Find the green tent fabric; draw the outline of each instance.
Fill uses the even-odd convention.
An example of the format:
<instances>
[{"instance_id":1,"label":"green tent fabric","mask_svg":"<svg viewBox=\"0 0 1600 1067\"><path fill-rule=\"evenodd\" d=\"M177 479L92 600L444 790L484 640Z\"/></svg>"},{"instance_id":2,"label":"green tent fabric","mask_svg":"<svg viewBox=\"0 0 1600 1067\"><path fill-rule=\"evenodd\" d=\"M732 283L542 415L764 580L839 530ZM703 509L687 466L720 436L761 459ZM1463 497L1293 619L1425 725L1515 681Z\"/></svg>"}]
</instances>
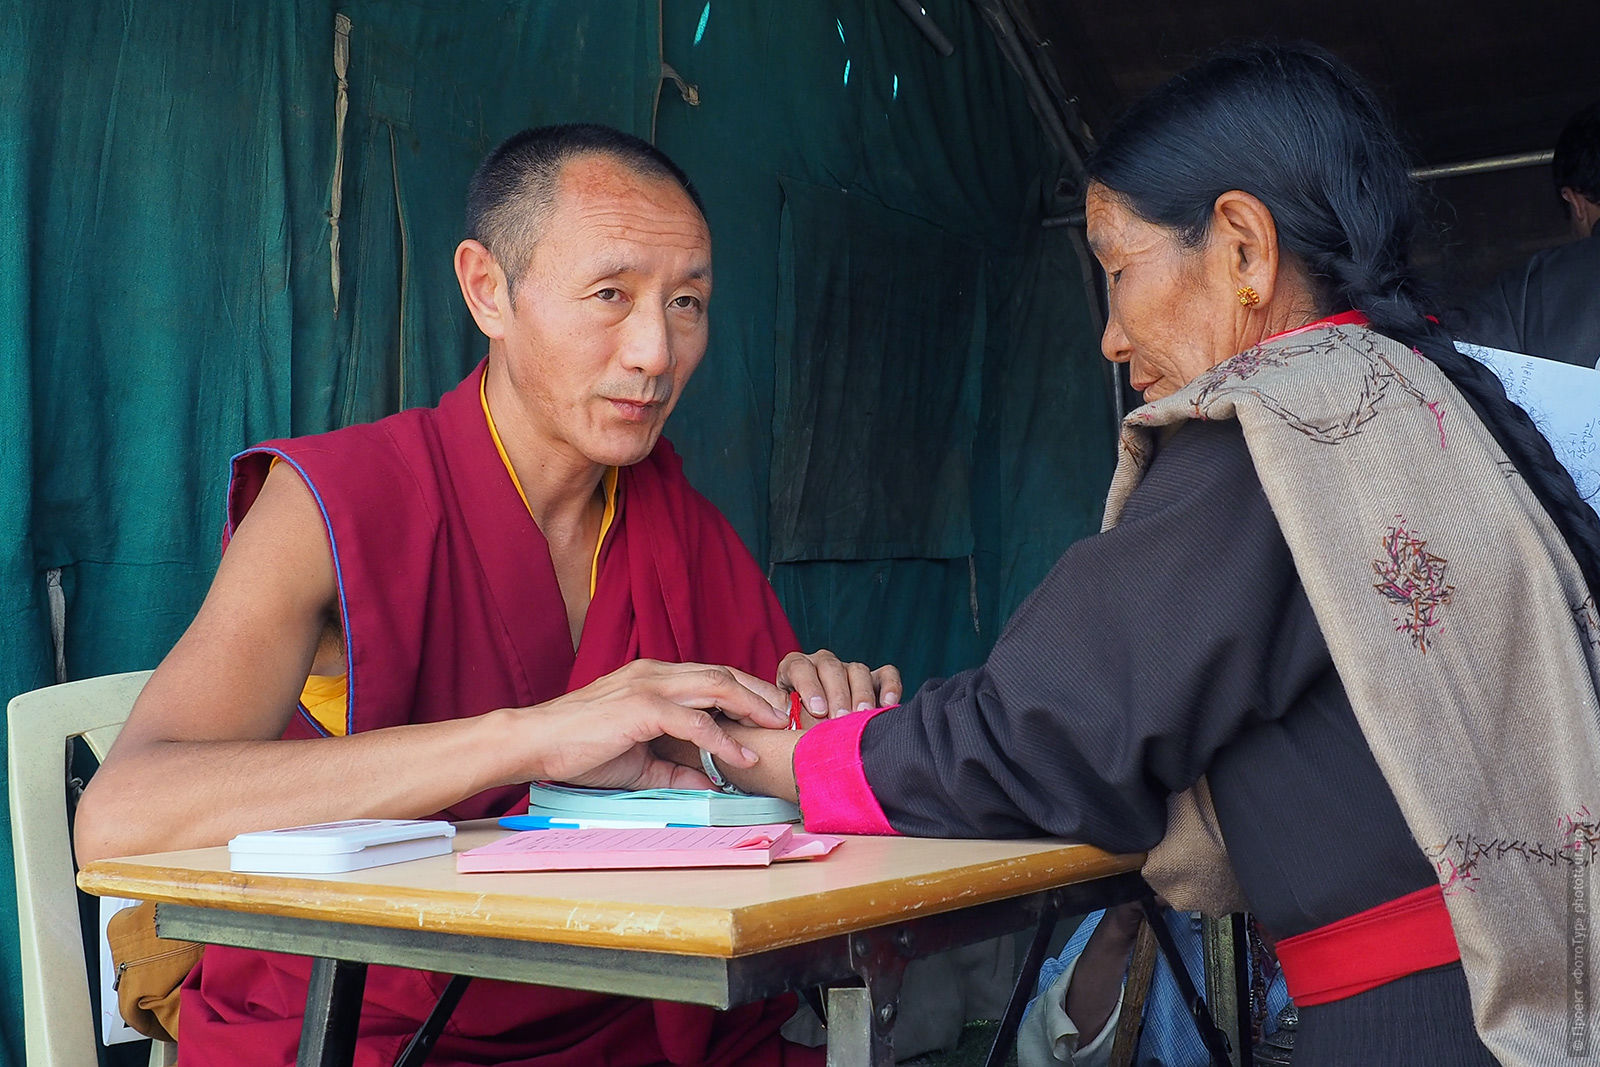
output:
<instances>
[{"instance_id":1,"label":"green tent fabric","mask_svg":"<svg viewBox=\"0 0 1600 1067\"><path fill-rule=\"evenodd\" d=\"M219 3L6 5L0 26L0 213L8 222L0 253L0 413L5 443L0 456L0 700L55 680L44 575L61 570L67 678L153 666L191 619L217 562L227 457L256 439L321 430L436 399L483 351L460 307L450 263L466 181L478 159L506 132L544 122L587 118L648 135L658 76L655 5L638 3L626 11L508 5L486 20L465 3ZM0 1062L23 1063L15 911L0 927ZM344 136L336 137L335 15L351 21ZM330 241L335 163L341 163L341 307L334 314ZM0 884L12 887L9 827Z\"/></svg>"},{"instance_id":2,"label":"green tent fabric","mask_svg":"<svg viewBox=\"0 0 1600 1067\"><path fill-rule=\"evenodd\" d=\"M32 391L30 308L32 298L30 249L35 225L24 210L32 187L27 148L36 71L33 61L36 21L11 6L0 11L0 113L0 220L9 239L0 240L0 419L0 531L0 700L47 683L54 677L45 594L25 534L32 520L33 429L26 401ZM7 819L0 845L0 987L9 992L0 998L0 1064L23 1065L19 931L17 927L12 843Z\"/></svg>"},{"instance_id":3,"label":"green tent fabric","mask_svg":"<svg viewBox=\"0 0 1600 1067\"><path fill-rule=\"evenodd\" d=\"M785 198L780 238L771 503L772 561L966 557L973 552L971 468L984 334L981 250L928 223L850 194L780 178Z\"/></svg>"},{"instance_id":4,"label":"green tent fabric","mask_svg":"<svg viewBox=\"0 0 1600 1067\"><path fill-rule=\"evenodd\" d=\"M926 7L957 48L940 58L894 5L867 0L478 5L458 0L123 3L0 6L0 547L0 700L57 679L45 581L57 570L65 613L65 678L154 666L192 617L217 561L227 457L257 439L319 431L435 400L485 349L461 304L450 262L470 170L500 137L538 122L598 120L654 139L687 169L705 196L717 254L711 350L669 428L693 479L726 513L769 572L806 643L901 666L915 680L976 663L1016 604L1070 540L1091 531L1111 466L1112 421L1076 258L1064 234L1038 228L1056 172L1016 78L967 0L930 0ZM896 323L892 333L845 329L838 365L812 357L823 323L800 319L852 243L848 219L871 217L961 263L937 314ZM798 441L787 418L828 367L851 378L871 366L888 381L913 371L894 418L850 424L850 397L826 396L837 444L899 458L868 470L921 512L900 529L894 511L843 515L854 526L811 528L817 496L793 498L788 463L825 471L831 455ZM0 1066L24 1063L14 911L0 933ZM911 461L955 442L937 493L904 482ZM909 290L868 295L896 317L923 312ZM0 833L0 901L10 888L9 828ZM908 439L903 421L924 409L939 413ZM871 271L895 271L895 249L882 248ZM686 84L659 81L663 57Z\"/></svg>"},{"instance_id":5,"label":"green tent fabric","mask_svg":"<svg viewBox=\"0 0 1600 1067\"><path fill-rule=\"evenodd\" d=\"M669 428L692 478L720 505L762 559L806 646L830 647L852 658L898 663L911 681L944 674L979 661L1005 619L1071 541L1095 530L1116 441L1109 396L1076 257L1065 234L1039 232L1060 163L1047 150L1021 87L971 3L949 0L924 6L956 49L941 57L893 4L667 1L661 14L664 58L693 90L693 104L668 87L657 112L657 142L687 169L705 194L717 253L712 345ZM774 478L803 468L825 473L840 458L829 435L814 434L812 450L796 439L778 400L797 385L793 290L853 268L844 258L871 251L870 241L852 239L848 212L810 211L792 249L783 245L788 189L821 189L911 234L918 219L931 231L922 244L971 248L973 277L956 317L979 325L932 351L880 352L866 330L849 358L907 377L934 361L962 377L961 399L976 401L974 429L961 426L968 409L957 404L941 426L872 422L873 434L849 436L849 448L889 456L908 433L920 448L971 448L970 477L940 484L959 499L941 498L940 536L871 547L796 541L782 525L795 515L794 484ZM884 265L900 262L907 285L925 269L909 250L876 249ZM842 415L871 407L870 390L851 382L861 395L826 399ZM874 455L852 455L875 479L893 480ZM841 485L841 511L863 501ZM909 335L929 323L911 319L895 326ZM832 328L810 322L805 345ZM903 500L930 486L895 485Z\"/></svg>"},{"instance_id":6,"label":"green tent fabric","mask_svg":"<svg viewBox=\"0 0 1600 1067\"><path fill-rule=\"evenodd\" d=\"M461 237L465 188L476 164L505 136L524 127L559 121L594 121L647 137L660 74L654 5L502 5L488 9L458 1L400 5L366 0L339 6L351 18L350 109L344 140L345 212L341 227L343 278L337 326L330 313L325 237L318 244L322 285L314 287L318 325L329 329L327 338L306 337L305 356L324 362L331 351L341 354L328 409L307 411L307 429L367 421L406 407L432 404L470 369L486 348L460 298L450 256Z\"/></svg>"}]
</instances>

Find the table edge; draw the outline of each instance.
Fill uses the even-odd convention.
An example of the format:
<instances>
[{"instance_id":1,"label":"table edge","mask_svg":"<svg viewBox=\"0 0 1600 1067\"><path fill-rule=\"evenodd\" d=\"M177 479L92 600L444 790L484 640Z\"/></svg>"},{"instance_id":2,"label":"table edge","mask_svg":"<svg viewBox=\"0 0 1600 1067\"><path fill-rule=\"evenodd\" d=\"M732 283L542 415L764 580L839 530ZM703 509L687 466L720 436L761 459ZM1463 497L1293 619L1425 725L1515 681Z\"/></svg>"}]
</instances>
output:
<instances>
[{"instance_id":1,"label":"table edge","mask_svg":"<svg viewBox=\"0 0 1600 1067\"><path fill-rule=\"evenodd\" d=\"M485 918L474 920L473 911L441 909L438 890L386 886L381 893L355 894L336 913L307 901L325 893L330 882L305 875L261 875L223 870L191 870L188 878L151 877L152 865L117 859L94 860L78 873L78 886L87 893L257 914L340 921L396 929L423 929L512 940L734 958L882 925L911 916L935 914L1139 870L1142 854L1113 854L1078 844L1069 860L1052 868L1004 871L1031 857L1008 857L975 864L953 877L947 872L741 906L675 905L652 923L640 923L638 904L531 897L521 893L485 892L476 901ZM941 898L923 902L919 891L937 882ZM527 930L507 925L507 911ZM260 879L270 880L270 888L263 892ZM994 879L996 868L1009 876Z\"/></svg>"}]
</instances>

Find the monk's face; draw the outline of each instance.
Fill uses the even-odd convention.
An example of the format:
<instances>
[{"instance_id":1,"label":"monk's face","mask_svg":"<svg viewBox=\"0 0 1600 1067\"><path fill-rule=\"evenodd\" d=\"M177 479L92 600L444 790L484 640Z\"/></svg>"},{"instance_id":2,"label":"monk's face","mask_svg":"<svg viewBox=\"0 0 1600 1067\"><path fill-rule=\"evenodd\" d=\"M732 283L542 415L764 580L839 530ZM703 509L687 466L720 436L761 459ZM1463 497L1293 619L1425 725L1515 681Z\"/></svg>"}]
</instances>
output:
<instances>
[{"instance_id":1,"label":"monk's face","mask_svg":"<svg viewBox=\"0 0 1600 1067\"><path fill-rule=\"evenodd\" d=\"M1128 363L1130 384L1150 402L1172 394L1209 368L1248 347L1238 329L1238 298L1226 282L1226 272L1216 270L1210 248L1186 249L1172 230L1143 220L1103 187L1092 183L1086 197L1086 219L1090 244L1107 277L1108 319L1102 342L1103 354L1111 361Z\"/></svg>"},{"instance_id":2,"label":"monk's face","mask_svg":"<svg viewBox=\"0 0 1600 1067\"><path fill-rule=\"evenodd\" d=\"M515 299L502 341L506 370L539 446L595 464L626 465L642 460L652 449L683 388L705 353L708 336L707 307L712 290L710 235L702 215L682 188L672 181L640 176L604 156L580 156L563 167L555 200L539 232L529 261L516 284Z\"/></svg>"}]
</instances>

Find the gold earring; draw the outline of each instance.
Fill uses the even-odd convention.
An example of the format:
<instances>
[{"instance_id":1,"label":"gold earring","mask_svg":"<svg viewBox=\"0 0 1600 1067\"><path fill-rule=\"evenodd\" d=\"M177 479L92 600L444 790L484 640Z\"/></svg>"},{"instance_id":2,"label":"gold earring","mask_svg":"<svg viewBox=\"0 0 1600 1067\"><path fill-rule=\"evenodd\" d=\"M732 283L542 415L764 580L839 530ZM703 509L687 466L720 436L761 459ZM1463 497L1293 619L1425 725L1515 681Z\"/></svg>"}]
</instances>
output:
<instances>
[{"instance_id":1,"label":"gold earring","mask_svg":"<svg viewBox=\"0 0 1600 1067\"><path fill-rule=\"evenodd\" d=\"M1251 286L1242 286L1237 289L1236 294L1240 303L1243 307L1250 308L1254 307L1260 303L1260 297L1257 291Z\"/></svg>"}]
</instances>

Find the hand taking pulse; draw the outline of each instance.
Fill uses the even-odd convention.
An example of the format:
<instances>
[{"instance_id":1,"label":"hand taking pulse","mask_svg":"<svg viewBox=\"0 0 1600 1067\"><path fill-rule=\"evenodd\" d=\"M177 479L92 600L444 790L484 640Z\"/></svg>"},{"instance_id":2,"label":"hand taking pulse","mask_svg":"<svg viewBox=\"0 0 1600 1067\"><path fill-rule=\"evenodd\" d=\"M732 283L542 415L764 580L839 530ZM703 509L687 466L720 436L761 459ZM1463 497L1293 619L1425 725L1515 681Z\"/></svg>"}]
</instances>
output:
<instances>
[{"instance_id":1,"label":"hand taking pulse","mask_svg":"<svg viewBox=\"0 0 1600 1067\"><path fill-rule=\"evenodd\" d=\"M781 661L775 682L781 690L797 692L807 716L801 725L808 725L822 719L839 717L853 712L898 704L903 688L900 672L891 664L872 670L860 662L844 662L827 649L820 649L812 653L792 652Z\"/></svg>"},{"instance_id":2,"label":"hand taking pulse","mask_svg":"<svg viewBox=\"0 0 1600 1067\"><path fill-rule=\"evenodd\" d=\"M708 728L721 734L722 740L739 748L739 758L727 758L722 748L696 744L685 731L663 728L643 753L633 749L594 772L567 779L578 784L597 784L596 775L615 779L621 762L630 773L641 756L647 761L639 780L656 779L653 784L684 788L708 788L712 783L701 771L700 748L707 749L724 772L756 771L757 777L740 781L755 791L795 798L792 776L783 787L776 784L785 777L794 736L782 731L789 723L790 694L799 694L803 711L800 724L803 730L823 720L861 710L898 703L903 687L899 670L890 664L873 670L858 662L846 663L825 649L810 653L791 652L781 663L773 685L731 668L723 668L742 692L737 704L716 703L720 718L705 712ZM749 745L778 745L767 756L778 757L772 772L778 776L767 780L757 770L755 753L720 730L729 726L736 735L741 727L762 727L742 734ZM763 700L773 705L771 716L757 706Z\"/></svg>"},{"instance_id":3,"label":"hand taking pulse","mask_svg":"<svg viewBox=\"0 0 1600 1067\"><path fill-rule=\"evenodd\" d=\"M624 788L674 787L705 788L710 784L697 767L698 750L704 748L727 766L748 768L757 761L756 755L725 733L717 719L768 728L787 726L786 696L770 683L732 668L639 660L573 692L539 706L506 711L530 719L537 726L526 735L540 738L541 756L536 777L579 785ZM684 767L663 752L694 753L697 760L680 759Z\"/></svg>"}]
</instances>

